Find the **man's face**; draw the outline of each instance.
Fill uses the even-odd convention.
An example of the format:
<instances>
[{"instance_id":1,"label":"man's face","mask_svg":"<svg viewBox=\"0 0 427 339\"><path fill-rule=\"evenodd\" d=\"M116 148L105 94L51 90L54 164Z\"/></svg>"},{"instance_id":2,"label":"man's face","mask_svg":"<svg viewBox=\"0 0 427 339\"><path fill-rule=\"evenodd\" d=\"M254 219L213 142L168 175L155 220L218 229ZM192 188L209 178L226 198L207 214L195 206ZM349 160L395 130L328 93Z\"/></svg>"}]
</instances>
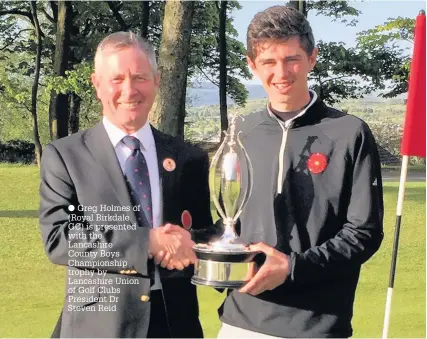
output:
<instances>
[{"instance_id":1,"label":"man's face","mask_svg":"<svg viewBox=\"0 0 427 339\"><path fill-rule=\"evenodd\" d=\"M147 56L139 49L130 47L114 51L104 51L102 56L101 63L96 71L92 76L92 81L96 90L97 95L101 102L103 107L103 114L115 125L129 133L134 132L144 125L157 93L159 82L159 75L153 75Z\"/></svg>"},{"instance_id":2,"label":"man's face","mask_svg":"<svg viewBox=\"0 0 427 339\"><path fill-rule=\"evenodd\" d=\"M257 46L257 54L254 60L248 59L248 64L252 71L261 81L267 93L270 103L277 109L290 107L289 108L293 109L294 104L298 104L302 97L308 96L308 74L313 68L315 64L317 55L317 49L314 50L310 57L301 46L298 37L293 37L284 42L276 41L267 41ZM295 109L301 108L297 106Z\"/></svg>"}]
</instances>

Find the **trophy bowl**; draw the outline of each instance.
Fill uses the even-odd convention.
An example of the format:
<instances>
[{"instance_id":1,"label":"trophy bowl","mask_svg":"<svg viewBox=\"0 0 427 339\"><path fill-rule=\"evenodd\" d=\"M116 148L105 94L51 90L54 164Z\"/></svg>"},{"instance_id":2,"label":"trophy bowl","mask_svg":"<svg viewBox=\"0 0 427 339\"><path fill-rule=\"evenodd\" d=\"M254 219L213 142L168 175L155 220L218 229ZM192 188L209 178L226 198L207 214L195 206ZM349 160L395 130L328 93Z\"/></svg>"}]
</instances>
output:
<instances>
[{"instance_id":1,"label":"trophy bowl","mask_svg":"<svg viewBox=\"0 0 427 339\"><path fill-rule=\"evenodd\" d=\"M223 249L208 245L196 244L194 248L197 258L197 262L195 266L195 274L192 278L192 284L210 286L220 288L240 288L250 279L255 266L254 258L259 252L251 251L246 247L237 247L234 249Z\"/></svg>"},{"instance_id":2,"label":"trophy bowl","mask_svg":"<svg viewBox=\"0 0 427 339\"><path fill-rule=\"evenodd\" d=\"M260 251L251 251L236 233L235 228L236 223L250 196L252 189L252 165L238 134L235 134L235 121L237 116L232 116L230 120L229 132L225 132L225 138L213 158L209 169L209 183L211 198L222 220L224 227L224 232L218 240L204 244L196 244L193 248L197 258L192 283L198 285L210 286L218 288L240 288L251 278L255 268L255 257Z\"/></svg>"}]
</instances>

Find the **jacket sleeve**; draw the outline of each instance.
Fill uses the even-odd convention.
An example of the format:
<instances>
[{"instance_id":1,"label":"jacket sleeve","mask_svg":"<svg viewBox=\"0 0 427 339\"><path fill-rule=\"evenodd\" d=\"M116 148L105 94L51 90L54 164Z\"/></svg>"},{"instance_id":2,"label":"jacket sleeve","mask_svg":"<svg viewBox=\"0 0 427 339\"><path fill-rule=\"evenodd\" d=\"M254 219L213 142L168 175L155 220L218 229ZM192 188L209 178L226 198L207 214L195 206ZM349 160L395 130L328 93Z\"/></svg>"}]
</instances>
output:
<instances>
[{"instance_id":1,"label":"jacket sleeve","mask_svg":"<svg viewBox=\"0 0 427 339\"><path fill-rule=\"evenodd\" d=\"M39 222L41 234L47 256L55 264L90 269L100 269L115 273L125 270L133 270L142 275L147 275L148 240L148 227L138 227L134 230L100 229L86 222L72 222L68 208L71 205L77 206L74 215L83 215L77 208L79 202L74 184L70 176L63 158L56 148L52 145L48 145L44 151L41 163L40 201ZM78 265L72 260L79 261Z\"/></svg>"},{"instance_id":2,"label":"jacket sleeve","mask_svg":"<svg viewBox=\"0 0 427 339\"><path fill-rule=\"evenodd\" d=\"M383 195L380 162L377 147L373 136L368 126L363 122L353 144L349 147L350 159L353 169L348 181L350 194L346 216L346 221L335 237L302 253L291 253L291 262L292 266L290 278L292 282L305 284L327 281L353 275L359 271L360 265L367 261L379 248L383 238Z\"/></svg>"},{"instance_id":3,"label":"jacket sleeve","mask_svg":"<svg viewBox=\"0 0 427 339\"><path fill-rule=\"evenodd\" d=\"M208 179L209 173L209 161L207 153L201 152L196 157L192 158L187 165L183 175L183 183L184 187L191 187L191 193L182 198L184 204L183 208L189 211L192 218L192 227L190 231L193 240L197 243L206 243L212 240L219 232L218 224L213 223L211 214L210 195Z\"/></svg>"}]
</instances>

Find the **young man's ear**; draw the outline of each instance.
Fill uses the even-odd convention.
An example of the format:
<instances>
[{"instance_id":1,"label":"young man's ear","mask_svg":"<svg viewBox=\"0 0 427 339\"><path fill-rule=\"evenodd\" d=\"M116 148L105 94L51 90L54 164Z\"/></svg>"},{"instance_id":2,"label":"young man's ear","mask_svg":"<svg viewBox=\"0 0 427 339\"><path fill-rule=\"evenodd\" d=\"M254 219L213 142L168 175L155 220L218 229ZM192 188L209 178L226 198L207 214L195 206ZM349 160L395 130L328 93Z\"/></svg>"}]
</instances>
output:
<instances>
[{"instance_id":1,"label":"young man's ear","mask_svg":"<svg viewBox=\"0 0 427 339\"><path fill-rule=\"evenodd\" d=\"M257 74L256 67L255 63L252 60L249 56L245 57L247 58L247 62L250 69L253 75L256 75Z\"/></svg>"},{"instance_id":2,"label":"young man's ear","mask_svg":"<svg viewBox=\"0 0 427 339\"><path fill-rule=\"evenodd\" d=\"M310 57L309 55L310 71L312 71L316 64L317 60L318 52L318 48L314 48L312 53Z\"/></svg>"}]
</instances>

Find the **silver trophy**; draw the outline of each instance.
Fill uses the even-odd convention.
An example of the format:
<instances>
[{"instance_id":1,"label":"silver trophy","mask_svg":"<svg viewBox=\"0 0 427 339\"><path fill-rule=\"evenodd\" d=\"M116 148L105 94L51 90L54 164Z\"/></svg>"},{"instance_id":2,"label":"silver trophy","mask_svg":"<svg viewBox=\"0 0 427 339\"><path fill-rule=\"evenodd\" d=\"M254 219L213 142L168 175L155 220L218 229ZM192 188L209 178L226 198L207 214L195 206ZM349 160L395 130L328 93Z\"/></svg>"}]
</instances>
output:
<instances>
[{"instance_id":1,"label":"silver trophy","mask_svg":"<svg viewBox=\"0 0 427 339\"><path fill-rule=\"evenodd\" d=\"M248 245L243 242L236 233L235 225L251 194L253 182L253 174L251 162L239 137L240 132L236 136L235 127L236 114L230 118L229 133L225 132L225 138L212 160L209 173L209 183L211 198L224 224L224 231L219 240L205 244L196 244L194 248L197 260L195 267L195 273L191 280L193 284L209 286L220 288L240 288L250 279L255 265L254 258L260 252L249 250Z\"/></svg>"}]
</instances>

